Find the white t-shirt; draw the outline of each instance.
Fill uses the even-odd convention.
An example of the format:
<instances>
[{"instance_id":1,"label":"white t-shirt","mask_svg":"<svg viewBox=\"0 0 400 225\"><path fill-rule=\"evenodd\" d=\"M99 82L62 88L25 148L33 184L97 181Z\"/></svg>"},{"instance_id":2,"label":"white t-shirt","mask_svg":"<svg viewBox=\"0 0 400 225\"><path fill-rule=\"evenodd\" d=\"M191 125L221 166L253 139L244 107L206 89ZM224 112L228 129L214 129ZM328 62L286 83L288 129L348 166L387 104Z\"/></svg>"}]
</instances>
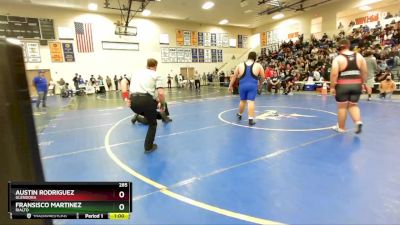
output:
<instances>
[{"instance_id":1,"label":"white t-shirt","mask_svg":"<svg viewBox=\"0 0 400 225\"><path fill-rule=\"evenodd\" d=\"M158 88L162 88L163 84L162 77L156 73L156 71L148 69L144 69L135 73L131 76L130 83L130 93L134 94L135 93L140 93L144 94L147 93L153 96L154 98L157 87Z\"/></svg>"}]
</instances>

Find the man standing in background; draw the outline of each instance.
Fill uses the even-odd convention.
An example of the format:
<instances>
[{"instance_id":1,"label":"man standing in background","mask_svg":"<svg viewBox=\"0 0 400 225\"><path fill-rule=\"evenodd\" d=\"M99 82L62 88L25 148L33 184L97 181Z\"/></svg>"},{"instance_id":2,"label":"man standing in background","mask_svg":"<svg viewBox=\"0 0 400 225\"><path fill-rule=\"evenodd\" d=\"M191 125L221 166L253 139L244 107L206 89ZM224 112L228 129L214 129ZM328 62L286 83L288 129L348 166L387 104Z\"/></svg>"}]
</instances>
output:
<instances>
[{"instance_id":1,"label":"man standing in background","mask_svg":"<svg viewBox=\"0 0 400 225\"><path fill-rule=\"evenodd\" d=\"M79 84L78 73L75 73L75 75L73 79L74 86L76 91L79 90Z\"/></svg>"},{"instance_id":2,"label":"man standing in background","mask_svg":"<svg viewBox=\"0 0 400 225\"><path fill-rule=\"evenodd\" d=\"M118 91L118 79L116 74L114 77L115 90Z\"/></svg>"},{"instance_id":3,"label":"man standing in background","mask_svg":"<svg viewBox=\"0 0 400 225\"><path fill-rule=\"evenodd\" d=\"M197 72L199 71L195 71L194 77L195 83L195 89L198 91L200 91L200 74Z\"/></svg>"},{"instance_id":4,"label":"man standing in background","mask_svg":"<svg viewBox=\"0 0 400 225\"><path fill-rule=\"evenodd\" d=\"M378 68L377 62L374 56L372 51L367 51L365 55L365 58L368 74L366 83L366 87L368 95L368 101L372 100L371 99L372 92L372 88L374 87L375 80L375 76L377 72Z\"/></svg>"},{"instance_id":5,"label":"man standing in background","mask_svg":"<svg viewBox=\"0 0 400 225\"><path fill-rule=\"evenodd\" d=\"M48 88L48 83L44 75L44 72L40 70L38 73L38 77L37 75L33 80L33 85L36 89L37 90L38 98L36 103L36 107L39 108L41 101L44 108L46 107L46 103Z\"/></svg>"},{"instance_id":6,"label":"man standing in background","mask_svg":"<svg viewBox=\"0 0 400 225\"><path fill-rule=\"evenodd\" d=\"M108 76L106 76L106 82L108 89L109 92L111 90L112 82L110 77Z\"/></svg>"}]
</instances>

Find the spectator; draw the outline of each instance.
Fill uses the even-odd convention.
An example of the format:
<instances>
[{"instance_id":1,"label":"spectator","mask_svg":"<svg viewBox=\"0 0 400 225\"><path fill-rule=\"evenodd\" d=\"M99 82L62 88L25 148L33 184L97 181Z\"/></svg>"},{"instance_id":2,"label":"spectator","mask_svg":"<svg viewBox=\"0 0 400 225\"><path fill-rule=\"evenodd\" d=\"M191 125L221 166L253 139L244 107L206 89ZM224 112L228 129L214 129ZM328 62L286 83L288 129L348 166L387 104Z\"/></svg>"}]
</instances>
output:
<instances>
[{"instance_id":1,"label":"spectator","mask_svg":"<svg viewBox=\"0 0 400 225\"><path fill-rule=\"evenodd\" d=\"M51 95L52 97L55 93L55 84L51 79L49 82L49 87L48 88L50 97Z\"/></svg>"},{"instance_id":2,"label":"spectator","mask_svg":"<svg viewBox=\"0 0 400 225\"><path fill-rule=\"evenodd\" d=\"M368 101L372 100L371 99L372 91L372 87L373 89L375 81L375 77L376 75L378 70L378 66L375 58L372 51L367 51L365 55L365 59L367 67L368 74L366 83L367 87L366 87L368 95Z\"/></svg>"},{"instance_id":3,"label":"spectator","mask_svg":"<svg viewBox=\"0 0 400 225\"><path fill-rule=\"evenodd\" d=\"M275 94L277 94L279 90L281 85L280 84L280 79L277 74L278 73L274 72L272 77L266 82L268 82L267 86L267 90L270 94L272 90L273 87L275 90Z\"/></svg>"},{"instance_id":4,"label":"spectator","mask_svg":"<svg viewBox=\"0 0 400 225\"><path fill-rule=\"evenodd\" d=\"M90 81L90 85L93 86L97 85L96 84L96 78L95 80L94 75L91 75Z\"/></svg>"},{"instance_id":5,"label":"spectator","mask_svg":"<svg viewBox=\"0 0 400 225\"><path fill-rule=\"evenodd\" d=\"M39 108L41 101L42 103L42 107L45 108L46 108L46 103L48 88L48 83L46 77L45 79L44 71L40 70L38 73L38 74L33 80L33 85L36 89L38 96L38 98L36 102L36 107Z\"/></svg>"},{"instance_id":6,"label":"spectator","mask_svg":"<svg viewBox=\"0 0 400 225\"><path fill-rule=\"evenodd\" d=\"M396 89L396 85L394 81L391 79L391 75L387 75L385 80L381 81L380 84L380 98L386 99L384 98L390 99L393 93Z\"/></svg>"},{"instance_id":7,"label":"spectator","mask_svg":"<svg viewBox=\"0 0 400 225\"><path fill-rule=\"evenodd\" d=\"M106 76L106 83L108 90L111 90L112 82L110 77L108 76Z\"/></svg>"},{"instance_id":8,"label":"spectator","mask_svg":"<svg viewBox=\"0 0 400 225\"><path fill-rule=\"evenodd\" d=\"M118 91L118 79L116 74L114 77L115 90Z\"/></svg>"},{"instance_id":9,"label":"spectator","mask_svg":"<svg viewBox=\"0 0 400 225\"><path fill-rule=\"evenodd\" d=\"M60 78L59 82L58 80L58 84L61 86L64 86L65 84L65 82L63 78Z\"/></svg>"},{"instance_id":10,"label":"spectator","mask_svg":"<svg viewBox=\"0 0 400 225\"><path fill-rule=\"evenodd\" d=\"M74 86L77 91L79 88L79 86L78 73L75 73L75 75L73 79Z\"/></svg>"},{"instance_id":11,"label":"spectator","mask_svg":"<svg viewBox=\"0 0 400 225\"><path fill-rule=\"evenodd\" d=\"M169 90L170 89L172 88L172 84L171 86L172 82L172 77L169 73L167 79L169 80L167 82Z\"/></svg>"}]
</instances>

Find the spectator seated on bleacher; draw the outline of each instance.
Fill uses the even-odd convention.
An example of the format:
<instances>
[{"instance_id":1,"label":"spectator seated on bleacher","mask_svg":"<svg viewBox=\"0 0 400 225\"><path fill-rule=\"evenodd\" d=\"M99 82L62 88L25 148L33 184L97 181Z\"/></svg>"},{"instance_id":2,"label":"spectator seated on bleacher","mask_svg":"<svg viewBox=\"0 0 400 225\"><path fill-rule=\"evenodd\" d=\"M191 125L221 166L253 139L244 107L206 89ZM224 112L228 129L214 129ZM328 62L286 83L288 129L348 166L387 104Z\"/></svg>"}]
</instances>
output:
<instances>
[{"instance_id":1,"label":"spectator seated on bleacher","mask_svg":"<svg viewBox=\"0 0 400 225\"><path fill-rule=\"evenodd\" d=\"M72 97L73 97L73 90L69 87L69 83L65 83L65 85L61 87L61 97L65 98Z\"/></svg>"},{"instance_id":2,"label":"spectator seated on bleacher","mask_svg":"<svg viewBox=\"0 0 400 225\"><path fill-rule=\"evenodd\" d=\"M274 90L275 88L275 94L277 94L279 90L281 85L281 81L276 72L274 70L273 75L268 81L267 86L267 90L270 94L273 88Z\"/></svg>"},{"instance_id":3,"label":"spectator seated on bleacher","mask_svg":"<svg viewBox=\"0 0 400 225\"><path fill-rule=\"evenodd\" d=\"M393 93L396 89L396 85L394 81L391 79L391 75L387 75L385 80L384 78L384 80L380 82L380 98L385 99L390 99Z\"/></svg>"}]
</instances>

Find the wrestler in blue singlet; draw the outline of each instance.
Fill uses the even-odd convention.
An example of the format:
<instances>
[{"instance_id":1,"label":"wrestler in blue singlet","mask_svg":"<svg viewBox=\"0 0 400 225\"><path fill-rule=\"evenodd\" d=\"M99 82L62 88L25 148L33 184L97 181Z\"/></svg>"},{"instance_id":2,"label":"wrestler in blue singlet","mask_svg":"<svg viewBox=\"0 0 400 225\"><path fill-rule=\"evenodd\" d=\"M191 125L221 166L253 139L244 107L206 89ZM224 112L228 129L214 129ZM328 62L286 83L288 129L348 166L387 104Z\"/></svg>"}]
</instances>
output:
<instances>
[{"instance_id":1,"label":"wrestler in blue singlet","mask_svg":"<svg viewBox=\"0 0 400 225\"><path fill-rule=\"evenodd\" d=\"M257 95L258 85L258 77L253 74L253 70L254 62L249 66L245 64L247 63L244 63L245 68L244 73L239 79L239 90L240 98L242 101L246 100L255 101L256 95Z\"/></svg>"}]
</instances>

